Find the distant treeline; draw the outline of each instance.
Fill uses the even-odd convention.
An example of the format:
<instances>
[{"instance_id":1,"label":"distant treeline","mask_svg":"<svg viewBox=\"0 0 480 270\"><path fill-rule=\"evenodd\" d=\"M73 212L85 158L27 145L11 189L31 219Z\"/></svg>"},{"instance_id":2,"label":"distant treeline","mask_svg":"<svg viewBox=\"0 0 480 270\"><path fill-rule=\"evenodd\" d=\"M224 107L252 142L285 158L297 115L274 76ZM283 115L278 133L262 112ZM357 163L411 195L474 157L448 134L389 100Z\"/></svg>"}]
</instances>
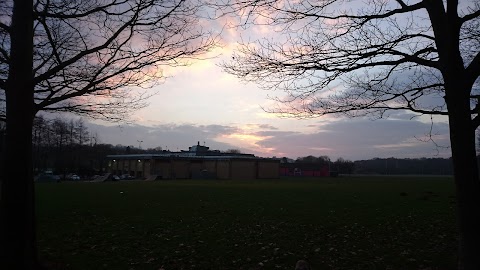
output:
<instances>
[{"instance_id":1,"label":"distant treeline","mask_svg":"<svg viewBox=\"0 0 480 270\"><path fill-rule=\"evenodd\" d=\"M354 162L355 166L354 172L357 174L375 174L398 175L453 175L453 166L451 158L427 158L409 159L387 158L375 158L368 160L360 160Z\"/></svg>"},{"instance_id":2,"label":"distant treeline","mask_svg":"<svg viewBox=\"0 0 480 270\"><path fill-rule=\"evenodd\" d=\"M351 161L340 158L332 162L328 156L315 157L310 155L305 157L300 157L295 160L284 158L282 158L282 163L297 164L299 168L309 168L313 165L319 168L323 166L328 166L330 171L337 172L340 174L371 174L394 175L453 175L453 166L451 158L392 158L375 158L368 160ZM478 158L480 165L480 155Z\"/></svg>"},{"instance_id":3,"label":"distant treeline","mask_svg":"<svg viewBox=\"0 0 480 270\"><path fill-rule=\"evenodd\" d=\"M354 173L354 169L355 167L354 162L340 158L335 161L331 161L331 159L327 156L321 156L317 157L311 155L304 157L300 157L295 160L292 160L285 157L280 160L285 165L281 165L281 167L292 167L288 169L296 168L302 170L320 170L323 168L327 168L328 171L335 172L341 174L350 174ZM293 166L291 166L293 162Z\"/></svg>"},{"instance_id":4,"label":"distant treeline","mask_svg":"<svg viewBox=\"0 0 480 270\"><path fill-rule=\"evenodd\" d=\"M40 116L35 118L33 129L33 165L36 174L47 170L51 170L56 174L63 175L61 174L75 173L84 176L89 176L103 172L106 168L107 164L104 158L108 155L115 154L144 153L144 152L155 153L163 151L160 147L153 149L139 149L132 146L115 145L100 143L98 135L90 132L81 118L77 120L67 120L59 118L49 119Z\"/></svg>"},{"instance_id":5,"label":"distant treeline","mask_svg":"<svg viewBox=\"0 0 480 270\"><path fill-rule=\"evenodd\" d=\"M33 141L33 164L35 173L51 170L56 174L76 173L82 176L88 176L104 172L107 164L105 159L106 155L121 154L160 153L165 151L161 147L142 149L132 146L116 145L101 143L97 134L90 132L81 118L77 120L68 120L60 118L50 119L39 116L34 121L32 137ZM453 167L451 158L420 158L412 159L388 158L375 158L368 160L352 161L340 158L333 162L328 156L311 156L300 157L295 160L289 159L285 157L281 159L281 163L296 163L299 167L303 167L308 169L328 166L329 170L341 174L362 174L413 175L453 175ZM4 159L4 139L5 129L4 125L0 125L0 157ZM480 161L480 156L476 159Z\"/></svg>"}]
</instances>

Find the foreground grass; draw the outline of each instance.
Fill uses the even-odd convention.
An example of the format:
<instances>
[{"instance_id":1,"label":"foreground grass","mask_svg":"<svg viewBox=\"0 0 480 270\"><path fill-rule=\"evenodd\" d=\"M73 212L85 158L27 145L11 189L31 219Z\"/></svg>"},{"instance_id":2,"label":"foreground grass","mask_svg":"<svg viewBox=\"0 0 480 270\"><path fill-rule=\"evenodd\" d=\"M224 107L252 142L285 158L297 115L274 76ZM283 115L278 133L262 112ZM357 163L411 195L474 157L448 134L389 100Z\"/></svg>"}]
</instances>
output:
<instances>
[{"instance_id":1,"label":"foreground grass","mask_svg":"<svg viewBox=\"0 0 480 270\"><path fill-rule=\"evenodd\" d=\"M325 269L455 269L456 251L455 203L453 180L448 178L325 178L317 179L262 181L189 181L37 184L38 232L40 257L57 269L246 269L292 269L297 259L308 259L316 270Z\"/></svg>"}]
</instances>

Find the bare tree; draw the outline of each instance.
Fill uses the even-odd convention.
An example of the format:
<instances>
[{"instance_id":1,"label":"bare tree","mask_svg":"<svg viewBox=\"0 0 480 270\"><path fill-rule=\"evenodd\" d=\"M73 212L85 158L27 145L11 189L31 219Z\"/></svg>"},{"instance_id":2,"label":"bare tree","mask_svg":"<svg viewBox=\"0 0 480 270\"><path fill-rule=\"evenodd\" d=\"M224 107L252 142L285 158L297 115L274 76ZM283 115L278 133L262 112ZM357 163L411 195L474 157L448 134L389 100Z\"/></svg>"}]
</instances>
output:
<instances>
[{"instance_id":1,"label":"bare tree","mask_svg":"<svg viewBox=\"0 0 480 270\"><path fill-rule=\"evenodd\" d=\"M34 1L33 75L35 111L64 111L117 121L124 120L129 113L146 105L145 100L153 94L142 90L163 81L165 77L162 69L166 66L176 66L188 64L185 59L197 57L214 45L213 36L201 29L197 24L199 9L199 5L190 1L178 0L91 0L87 1ZM10 57L8 53L11 36L7 21L2 24L0 35L2 57L0 61L0 70L8 70ZM2 8L4 18L11 18L13 1L7 1ZM1 72L0 77L0 90L5 90L8 72ZM5 117L5 110L0 115Z\"/></svg>"},{"instance_id":2,"label":"bare tree","mask_svg":"<svg viewBox=\"0 0 480 270\"><path fill-rule=\"evenodd\" d=\"M142 91L165 79L163 68L188 64L188 59L196 58L214 46L216 37L202 30L196 20L202 12L200 2L181 0L74 0L70 1L52 0L7 0L0 2L0 118L6 121L6 151L5 172L1 190L0 249L1 269L31 269L37 267L35 240L34 213L34 191L32 167L32 128L34 115L40 111L53 111L68 112L115 121L125 119L130 112L145 105L145 99L152 94Z\"/></svg>"},{"instance_id":3,"label":"bare tree","mask_svg":"<svg viewBox=\"0 0 480 270\"><path fill-rule=\"evenodd\" d=\"M77 135L76 141L79 145L83 145L84 143L88 142L89 138L89 133L87 128L84 122L83 118L79 118L75 123L76 137Z\"/></svg>"},{"instance_id":4,"label":"bare tree","mask_svg":"<svg viewBox=\"0 0 480 270\"><path fill-rule=\"evenodd\" d=\"M262 39L252 44L247 42L241 44L232 61L224 64L224 70L246 81L256 82L267 89L284 90L287 96L273 97L277 105L267 110L284 116L301 118L337 114L353 117L359 116L384 117L387 111L407 110L418 114L447 116L449 121L451 146L457 192L460 240L459 269L480 269L480 185L475 153L475 130L480 124L480 106L475 106L480 98L479 84L480 66L480 2L471 0L376 0L354 1L332 0L308 1L240 0L221 5L222 13L237 14L242 26L256 24L269 25L281 35L273 39Z\"/></svg>"}]
</instances>

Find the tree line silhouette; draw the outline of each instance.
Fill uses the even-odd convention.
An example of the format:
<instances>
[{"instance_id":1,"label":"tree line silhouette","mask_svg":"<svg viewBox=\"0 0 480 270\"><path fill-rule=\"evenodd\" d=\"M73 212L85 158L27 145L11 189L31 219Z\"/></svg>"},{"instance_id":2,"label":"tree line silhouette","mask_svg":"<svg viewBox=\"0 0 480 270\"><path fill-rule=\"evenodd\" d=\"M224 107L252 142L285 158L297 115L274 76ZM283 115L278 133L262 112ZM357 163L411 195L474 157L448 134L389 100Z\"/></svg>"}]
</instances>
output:
<instances>
[{"instance_id":1,"label":"tree line silhouette","mask_svg":"<svg viewBox=\"0 0 480 270\"><path fill-rule=\"evenodd\" d=\"M127 146L119 144L115 145L100 142L99 135L88 130L83 118L71 119L56 118L51 119L40 116L36 116L34 121L32 139L33 147L32 151L34 168L36 174L49 170L58 175L65 175L69 173L75 173L85 178L98 174L104 173L107 165L105 156L115 154L160 153L166 151L160 147L142 149L133 145ZM328 166L329 170L343 174L371 174L394 175L453 175L453 167L451 158L397 158L393 157L387 158L376 158L365 160L357 160L353 161L342 158L333 161L327 156L321 156L317 157L310 155L294 159L282 158L281 163L312 164ZM4 136L0 136L1 141Z\"/></svg>"},{"instance_id":2,"label":"tree line silhouette","mask_svg":"<svg viewBox=\"0 0 480 270\"><path fill-rule=\"evenodd\" d=\"M38 174L50 169L53 173L63 176L69 173L74 173L79 175L84 178L88 178L94 175L104 173L107 166L105 157L112 154L157 153L163 151L161 147L145 149L140 149L133 146L115 145L100 142L98 134L93 132L89 131L82 117L76 120L70 119L70 120L59 118L49 119L41 116L35 117L33 128L33 150L32 148L33 158L34 172Z\"/></svg>"},{"instance_id":3,"label":"tree line silhouette","mask_svg":"<svg viewBox=\"0 0 480 270\"><path fill-rule=\"evenodd\" d=\"M451 158L442 158L438 157L432 158L428 158L424 157L420 158L397 158L393 157L387 158L374 158L366 160L357 160L353 161L342 158L333 161L327 156L321 156L317 157L311 155L303 157L299 157L295 160L290 160L286 157L281 159L283 164L290 164L289 167L310 168L312 164L318 167L327 166L331 172L335 172L341 174L394 175L453 175L453 164ZM477 159L480 161L480 154Z\"/></svg>"}]
</instances>

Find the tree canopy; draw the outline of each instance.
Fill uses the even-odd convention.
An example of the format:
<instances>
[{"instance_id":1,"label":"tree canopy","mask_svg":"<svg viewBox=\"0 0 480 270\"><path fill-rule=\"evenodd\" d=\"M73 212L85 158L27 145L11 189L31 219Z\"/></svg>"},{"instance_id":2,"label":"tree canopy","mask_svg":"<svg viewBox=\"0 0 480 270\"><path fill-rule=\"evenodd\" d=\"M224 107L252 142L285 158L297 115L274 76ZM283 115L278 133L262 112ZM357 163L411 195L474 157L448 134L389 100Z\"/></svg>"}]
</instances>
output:
<instances>
[{"instance_id":1,"label":"tree canopy","mask_svg":"<svg viewBox=\"0 0 480 270\"><path fill-rule=\"evenodd\" d=\"M266 109L286 116L303 117L315 117L327 114L344 114L350 116L365 116L382 117L387 110L408 110L421 114L448 115L448 110L445 101L445 78L449 73L448 61L457 61L462 69L462 79L468 87L472 105L471 110L475 126L479 124L478 110L475 106L480 93L478 78L480 71L480 3L473 1L446 1L436 0L414 1L380 1L376 0L358 1L328 0L320 1L233 1L225 9L247 19L244 25L255 24L272 25L271 30L281 37L241 43L232 61L223 64L226 71L246 81L256 82L268 90L283 90L286 94L272 97L277 103L277 107Z\"/></svg>"},{"instance_id":2,"label":"tree canopy","mask_svg":"<svg viewBox=\"0 0 480 270\"><path fill-rule=\"evenodd\" d=\"M273 97L277 105L267 109L282 116L303 118L327 115L368 116L375 118L385 117L388 111L410 111L418 115L443 115L448 117L453 166L457 195L459 234L459 269L480 269L480 253L478 247L480 240L480 182L475 147L475 131L480 124L480 2L472 0L370 0L359 1L339 0L302 1L250 0L233 0L219 6L222 12L236 15L240 20L240 25L261 24L275 33L276 37L241 43L231 61L223 64L224 70L247 82L255 82L269 90L283 90L287 95Z\"/></svg>"},{"instance_id":3,"label":"tree canopy","mask_svg":"<svg viewBox=\"0 0 480 270\"><path fill-rule=\"evenodd\" d=\"M171 0L8 0L0 2L0 120L6 122L6 146L4 168L0 173L1 187L0 216L0 269L40 269L36 247L35 209L32 149L32 133L34 118L39 111L67 112L114 121L125 121L131 111L143 107L147 98L154 93L143 90L163 81L165 68L188 64L188 59L199 57L215 45L216 39L213 34L202 29L198 19L202 11L202 5L199 1Z\"/></svg>"},{"instance_id":4,"label":"tree canopy","mask_svg":"<svg viewBox=\"0 0 480 270\"><path fill-rule=\"evenodd\" d=\"M31 8L34 14L33 29L33 75L35 111L59 111L116 121L125 119L130 111L145 107L147 98L156 93L144 90L162 82L166 77L164 68L188 64L187 60L198 57L213 47L216 41L213 34L205 30L197 23L202 8L197 1L174 0L170 1L150 0L130 0L46 1L38 0ZM5 91L11 60L10 50L12 29L11 25L14 0L0 2L0 118L5 119Z\"/></svg>"}]
</instances>

